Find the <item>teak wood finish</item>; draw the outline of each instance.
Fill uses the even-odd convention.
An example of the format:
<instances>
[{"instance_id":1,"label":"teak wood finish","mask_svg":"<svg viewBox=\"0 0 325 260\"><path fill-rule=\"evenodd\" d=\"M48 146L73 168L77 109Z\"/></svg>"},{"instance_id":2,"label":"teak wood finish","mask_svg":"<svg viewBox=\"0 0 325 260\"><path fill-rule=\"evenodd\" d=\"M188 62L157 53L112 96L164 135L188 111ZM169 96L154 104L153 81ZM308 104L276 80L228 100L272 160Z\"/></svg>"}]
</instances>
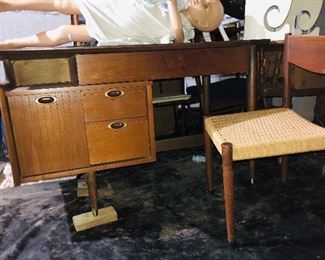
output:
<instances>
[{"instance_id":1,"label":"teak wood finish","mask_svg":"<svg viewBox=\"0 0 325 260\"><path fill-rule=\"evenodd\" d=\"M55 88L54 86L28 87L20 87L8 88L5 93L9 110L10 127L12 130L15 155L19 169L17 177L17 172L13 172L16 179L21 182L25 182L59 177L148 162L155 161L156 157L155 152L151 90L151 82L133 82L129 83L103 84L79 87L68 86ZM109 111L108 103L113 111L123 111L127 104L124 99L129 100L130 107L140 107L134 111L125 108L128 113L118 113L114 116L109 112L103 117L103 111ZM121 96L108 97L104 95L113 91L123 93ZM100 96L98 103L90 102L88 96ZM137 99L131 99L138 92Z\"/></svg>"},{"instance_id":2,"label":"teak wood finish","mask_svg":"<svg viewBox=\"0 0 325 260\"><path fill-rule=\"evenodd\" d=\"M87 139L85 131L81 131L84 127L81 97L80 93L76 91L48 91L40 93L34 93L32 90L28 95L19 92L19 89L7 92L7 98L10 111L10 117L16 146L16 150L19 163L20 177L22 181L26 178L53 172L62 171L81 168L89 166L87 146ZM46 104L37 103L36 100L45 96L50 97L55 97L57 100L53 103Z\"/></svg>"},{"instance_id":3,"label":"teak wood finish","mask_svg":"<svg viewBox=\"0 0 325 260\"><path fill-rule=\"evenodd\" d=\"M325 148L325 132L323 128L304 119L291 110L292 104L292 75L290 70L292 66L297 66L304 70L321 75L325 75L325 36L295 36L287 34L285 38L283 58L283 68L284 84L282 96L283 96L283 108L274 108L228 115L214 116L207 116L205 119L205 132L204 130L206 164L208 183L210 192L215 189L215 183L213 171L212 150L213 146L217 148L222 158L222 169L224 193L227 239L230 244L235 243L235 220L234 216L235 208L235 186L233 166L234 161L257 159L265 157L272 157L279 156L281 177L281 182L286 183L288 176L288 155L302 153L317 151L323 151ZM287 116L285 113L279 114L280 110L287 111ZM255 139L256 143L251 142Z\"/></svg>"},{"instance_id":4,"label":"teak wood finish","mask_svg":"<svg viewBox=\"0 0 325 260\"><path fill-rule=\"evenodd\" d=\"M256 46L268 44L269 40L242 41L162 45L117 46L107 47L86 47L0 50L0 59L4 61L5 69L9 83L0 87L1 110L4 123L9 154L15 185L25 182L74 175L82 173L90 173L89 178L94 178L94 172L106 169L154 161L156 159L153 126L153 118L150 80L165 79L203 75L202 94L203 114L209 114L209 75L214 74L242 73L248 76L247 86L248 110L254 110L256 102ZM91 197L92 204L96 201ZM96 204L93 209L97 210Z\"/></svg>"}]
</instances>

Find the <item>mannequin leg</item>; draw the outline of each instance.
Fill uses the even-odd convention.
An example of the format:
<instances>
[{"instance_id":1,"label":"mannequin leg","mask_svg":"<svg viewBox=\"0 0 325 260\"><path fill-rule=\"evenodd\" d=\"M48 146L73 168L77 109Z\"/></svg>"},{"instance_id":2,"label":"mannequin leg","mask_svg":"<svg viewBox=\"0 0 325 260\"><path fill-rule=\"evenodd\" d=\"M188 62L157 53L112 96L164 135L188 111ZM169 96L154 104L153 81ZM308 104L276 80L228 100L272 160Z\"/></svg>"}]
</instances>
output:
<instances>
[{"instance_id":1,"label":"mannequin leg","mask_svg":"<svg viewBox=\"0 0 325 260\"><path fill-rule=\"evenodd\" d=\"M56 29L39 33L38 34L26 37L13 39L9 39L2 42L0 42L0 48L13 48L34 47L51 47L59 45L76 41L81 42L88 42L91 38L88 33L85 25L63 25Z\"/></svg>"},{"instance_id":2,"label":"mannequin leg","mask_svg":"<svg viewBox=\"0 0 325 260\"><path fill-rule=\"evenodd\" d=\"M55 11L65 14L80 14L80 11L74 0L0 0L0 12L9 11L25 10L40 11L48 12Z\"/></svg>"}]
</instances>

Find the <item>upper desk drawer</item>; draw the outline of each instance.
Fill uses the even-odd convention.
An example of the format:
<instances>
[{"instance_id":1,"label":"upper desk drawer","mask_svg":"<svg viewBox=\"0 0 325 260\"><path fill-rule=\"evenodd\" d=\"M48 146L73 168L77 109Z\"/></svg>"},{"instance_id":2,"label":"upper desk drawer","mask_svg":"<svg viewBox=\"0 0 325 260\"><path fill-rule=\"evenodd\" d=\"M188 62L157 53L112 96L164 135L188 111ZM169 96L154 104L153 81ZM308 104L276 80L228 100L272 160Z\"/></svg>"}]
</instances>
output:
<instances>
[{"instance_id":1,"label":"upper desk drawer","mask_svg":"<svg viewBox=\"0 0 325 260\"><path fill-rule=\"evenodd\" d=\"M40 59L18 60L6 60L5 63L6 72L9 79L16 86L44 85L53 84L51 85L68 84L72 83L71 76L71 62L69 58L57 58L55 59Z\"/></svg>"},{"instance_id":2,"label":"upper desk drawer","mask_svg":"<svg viewBox=\"0 0 325 260\"><path fill-rule=\"evenodd\" d=\"M150 85L149 82L137 82L135 83L129 83L107 84L95 86L82 91L82 96L85 121L88 122L92 122L106 120L112 120L124 118L143 117L147 117L147 89Z\"/></svg>"}]
</instances>

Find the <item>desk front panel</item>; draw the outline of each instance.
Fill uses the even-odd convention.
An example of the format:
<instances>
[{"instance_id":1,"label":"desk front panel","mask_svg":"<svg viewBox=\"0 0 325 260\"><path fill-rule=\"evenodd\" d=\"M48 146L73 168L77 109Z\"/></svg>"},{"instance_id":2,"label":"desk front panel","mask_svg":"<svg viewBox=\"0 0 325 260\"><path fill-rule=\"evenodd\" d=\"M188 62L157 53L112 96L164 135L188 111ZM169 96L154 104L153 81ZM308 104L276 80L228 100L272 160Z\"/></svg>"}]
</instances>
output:
<instances>
[{"instance_id":1,"label":"desk front panel","mask_svg":"<svg viewBox=\"0 0 325 260\"><path fill-rule=\"evenodd\" d=\"M90 54L76 55L76 60L78 71L79 85L107 83L124 82L161 79L178 78L188 76L192 76L209 75L219 73L246 73L248 70L247 46L241 46L241 47L201 49L182 50L154 52L111 53L99 54Z\"/></svg>"}]
</instances>

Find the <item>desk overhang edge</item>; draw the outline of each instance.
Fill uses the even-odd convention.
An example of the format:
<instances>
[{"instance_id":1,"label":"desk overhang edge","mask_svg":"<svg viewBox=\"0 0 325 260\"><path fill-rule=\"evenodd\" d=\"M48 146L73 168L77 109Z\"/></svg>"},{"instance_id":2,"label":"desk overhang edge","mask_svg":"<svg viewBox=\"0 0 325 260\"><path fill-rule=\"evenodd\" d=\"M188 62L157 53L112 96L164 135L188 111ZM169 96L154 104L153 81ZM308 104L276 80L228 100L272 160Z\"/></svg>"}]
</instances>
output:
<instances>
[{"instance_id":1,"label":"desk overhang edge","mask_svg":"<svg viewBox=\"0 0 325 260\"><path fill-rule=\"evenodd\" d=\"M115 46L106 46L84 47L65 47L43 48L35 48L13 49L0 49L0 59L18 59L50 57L52 56L57 57L63 57L72 56L78 54L114 53L144 52L152 51L155 52L159 51L176 50L185 49L189 50L194 49L225 48L251 46L264 46L270 44L270 40L266 39L261 40L244 40L221 42L190 43L164 44L119 45Z\"/></svg>"}]
</instances>

